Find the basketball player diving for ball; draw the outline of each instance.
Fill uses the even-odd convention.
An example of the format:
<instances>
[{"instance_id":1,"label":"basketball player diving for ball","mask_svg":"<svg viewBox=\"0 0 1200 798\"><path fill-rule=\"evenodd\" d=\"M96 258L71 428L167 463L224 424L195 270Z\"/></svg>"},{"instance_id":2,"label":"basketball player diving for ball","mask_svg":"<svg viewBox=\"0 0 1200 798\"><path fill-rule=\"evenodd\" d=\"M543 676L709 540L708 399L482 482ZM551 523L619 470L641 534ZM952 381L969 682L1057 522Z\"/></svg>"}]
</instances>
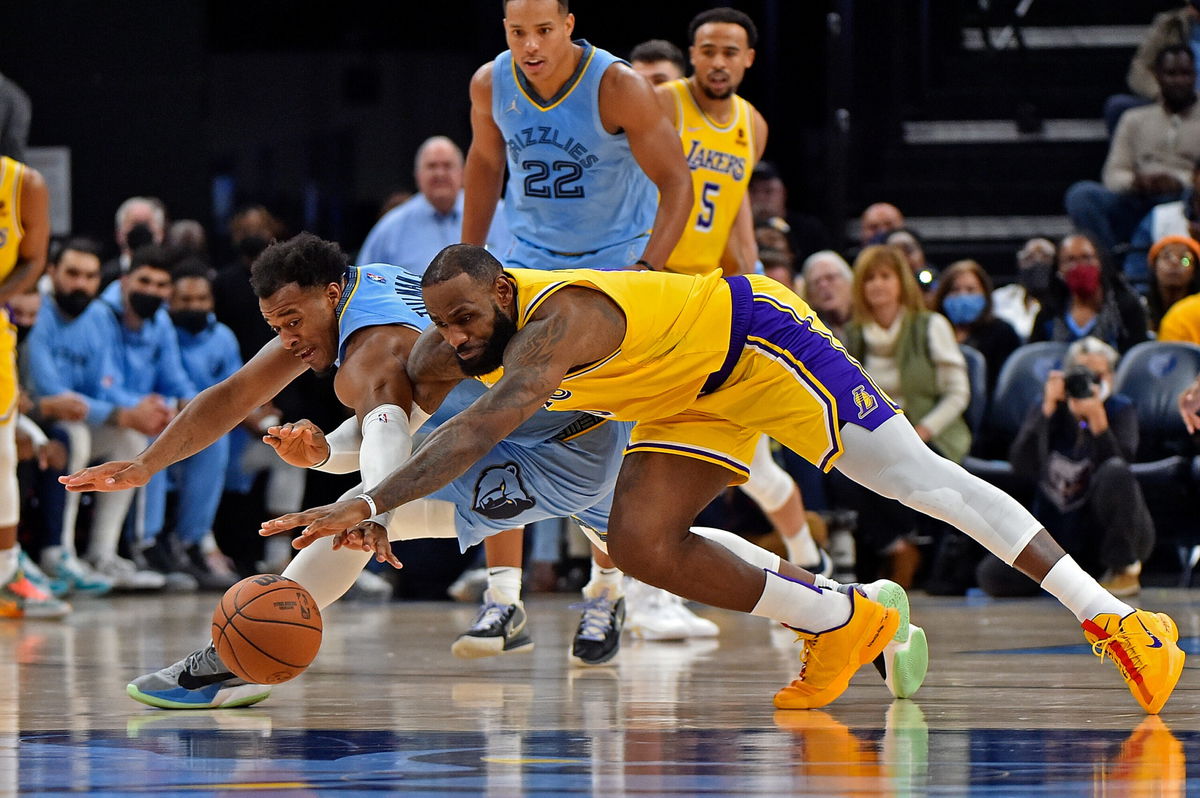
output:
<instances>
[{"instance_id":1,"label":"basketball player diving for ball","mask_svg":"<svg viewBox=\"0 0 1200 798\"><path fill-rule=\"evenodd\" d=\"M495 386L432 434L405 464L359 499L283 516L264 525L266 533L306 527L292 545L304 546L325 535L390 556L377 530L358 526L372 512L400 507L453 480L512 430L544 407L636 421L616 485L608 527L608 553L626 574L695 601L782 620L805 638L800 677L774 695L778 709L820 707L844 692L855 669L872 660L898 626L896 612L858 594L824 590L748 564L724 547L688 530L693 517L727 485L744 480L757 433L766 433L825 470L835 467L862 485L956 526L1042 585L1075 615L1098 656L1112 658L1138 703L1151 715L1161 710L1183 671L1176 623L1165 614L1133 609L1106 591L1071 558L1020 503L926 447L906 419L799 297L769 278L757 276L692 276L639 272L505 270L485 249L461 243L439 252L422 277L423 298L436 330L427 331L409 363L427 364L416 380L453 375L455 364Z\"/></svg>"},{"instance_id":2,"label":"basketball player diving for ball","mask_svg":"<svg viewBox=\"0 0 1200 798\"><path fill-rule=\"evenodd\" d=\"M355 417L327 437L306 423L271 428L268 438L290 463L344 473L359 469L366 484L374 485L403 464L412 450L411 432L441 405L439 414L468 406L486 390L472 380L455 387L457 380L413 383L405 368L420 331L428 325L417 278L397 267L378 264L354 268L335 244L305 234L268 248L252 267L252 280L264 317L279 335L235 374L197 396L136 460L106 463L64 478L69 490L119 490L143 485L154 473L210 444L308 368L323 371L338 363L334 386L340 400L355 411ZM580 413L547 413L536 413L459 478L424 500L372 518L382 536L393 540L455 536L464 548L514 524L572 515L603 548L613 488L631 425ZM266 699L270 687L246 683L231 674L210 644L166 669L137 678L126 688L134 699L162 708L201 708L244 706ZM361 550L336 547L332 539L303 549L283 573L306 588L322 609L343 595L372 555ZM895 644L880 661L881 672L902 671L906 678L889 680L894 693L912 694L924 676L926 652ZM761 568L781 569L798 580L812 577L743 539L721 530L700 530ZM518 604L511 635L459 642L481 649L473 657L532 647ZM881 582L864 588L907 610L907 597L895 583ZM583 661L593 652L572 652Z\"/></svg>"}]
</instances>

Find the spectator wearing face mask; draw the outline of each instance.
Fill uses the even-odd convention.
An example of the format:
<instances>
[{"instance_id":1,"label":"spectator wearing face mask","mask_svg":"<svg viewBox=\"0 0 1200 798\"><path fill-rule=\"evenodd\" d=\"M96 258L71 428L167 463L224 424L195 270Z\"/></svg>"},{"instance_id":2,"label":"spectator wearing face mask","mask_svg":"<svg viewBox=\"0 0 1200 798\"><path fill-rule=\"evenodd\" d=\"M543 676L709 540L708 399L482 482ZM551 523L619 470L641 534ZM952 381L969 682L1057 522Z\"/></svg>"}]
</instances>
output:
<instances>
[{"instance_id":1,"label":"spectator wearing face mask","mask_svg":"<svg viewBox=\"0 0 1200 798\"><path fill-rule=\"evenodd\" d=\"M1031 508L1056 540L1086 568L1102 574L1100 583L1112 594L1123 598L1139 593L1141 562L1152 552L1155 530L1142 491L1128 464L1138 448L1138 413L1129 397L1111 392L1118 352L1090 335L1072 344L1064 358L1065 370L1048 373L1042 402L1033 406L1011 447L1010 460L1019 473L1038 475L1037 492ZM977 570L980 587L992 596L1030 596L1042 594L1038 585L988 554Z\"/></svg>"},{"instance_id":2,"label":"spectator wearing face mask","mask_svg":"<svg viewBox=\"0 0 1200 798\"><path fill-rule=\"evenodd\" d=\"M1053 341L1072 342L1088 336L1096 337L1122 353L1148 338L1147 318L1141 300L1105 261L1107 254L1088 234L1072 233L1062 240L1058 248L1058 266L1056 279L1052 281L1048 296L1033 326L1030 341Z\"/></svg>"},{"instance_id":3,"label":"spectator wearing face mask","mask_svg":"<svg viewBox=\"0 0 1200 798\"><path fill-rule=\"evenodd\" d=\"M1056 249L1054 243L1045 238L1033 238L1026 242L1016 256L1018 270L1016 282L996 289L992 292L993 313L996 317L1007 321L1024 341L1028 340L1035 320L1049 292L1055 269Z\"/></svg>"},{"instance_id":4,"label":"spectator wearing face mask","mask_svg":"<svg viewBox=\"0 0 1200 798\"><path fill-rule=\"evenodd\" d=\"M173 530L160 533L148 558L152 562L192 575L203 589L224 590L237 580L218 550L212 530L224 485L229 455L229 438L228 434L203 450L171 466L169 470L170 488L178 497L178 510ZM184 367L198 390L206 389L232 375L242 364L237 341L231 330L214 318L212 286L206 261L194 257L180 262L173 269L169 315L174 326Z\"/></svg>"},{"instance_id":5,"label":"spectator wearing face mask","mask_svg":"<svg viewBox=\"0 0 1200 798\"><path fill-rule=\"evenodd\" d=\"M101 272L101 290L129 271L133 251L143 246L163 243L166 231L166 211L162 201L154 197L136 196L123 201L116 212L114 238L119 250L118 256L104 263Z\"/></svg>"},{"instance_id":6,"label":"spectator wearing face mask","mask_svg":"<svg viewBox=\"0 0 1200 798\"><path fill-rule=\"evenodd\" d=\"M1021 343L1020 338L1010 324L994 315L992 307L992 282L983 267L974 260L962 260L952 264L943 272L934 296L934 309L948 318L952 324L959 344L973 347L984 355L987 368L987 393L991 394L1003 363Z\"/></svg>"},{"instance_id":7,"label":"spectator wearing face mask","mask_svg":"<svg viewBox=\"0 0 1200 798\"><path fill-rule=\"evenodd\" d=\"M169 418L166 406L155 396L138 396L125 390L117 355L118 341L111 312L106 304L94 301L99 289L101 266L98 244L82 238L70 238L47 268L51 289L23 347L24 382L32 398L31 414L68 447L67 473L96 460L132 458L146 446L148 436L159 433ZM39 488L47 530L40 561L47 574L62 581L75 593L102 593L109 589L159 589L166 583L162 575L136 569L130 561L115 562L117 542L134 494L128 491L96 494L93 499L93 520L87 561L77 556L75 543L80 494L67 492L51 473Z\"/></svg>"},{"instance_id":8,"label":"spectator wearing face mask","mask_svg":"<svg viewBox=\"0 0 1200 798\"><path fill-rule=\"evenodd\" d=\"M129 272L102 292L101 299L109 311L110 337L116 341L117 362L125 389L163 409L164 428L180 405L195 394L194 385L183 368L176 333L165 306L171 292L171 271L167 253L159 246L147 245L132 252ZM140 490L130 550L136 564L141 566L143 550L149 548L163 528L167 482L165 473L160 473ZM164 570L168 588L183 590L197 588L195 578L176 570ZM107 558L115 557L117 541L111 541L109 550L100 555Z\"/></svg>"}]
</instances>

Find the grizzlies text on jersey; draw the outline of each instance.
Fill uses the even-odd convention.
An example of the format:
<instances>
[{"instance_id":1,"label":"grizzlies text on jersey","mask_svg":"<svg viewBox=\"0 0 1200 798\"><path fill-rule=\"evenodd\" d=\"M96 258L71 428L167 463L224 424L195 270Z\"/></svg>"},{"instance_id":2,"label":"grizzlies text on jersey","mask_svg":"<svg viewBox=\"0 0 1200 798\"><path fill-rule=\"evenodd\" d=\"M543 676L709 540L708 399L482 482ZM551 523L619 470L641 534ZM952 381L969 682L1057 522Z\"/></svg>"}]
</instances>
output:
<instances>
[{"instance_id":1,"label":"grizzlies text on jersey","mask_svg":"<svg viewBox=\"0 0 1200 798\"><path fill-rule=\"evenodd\" d=\"M583 52L577 69L555 96L544 100L538 97L506 50L493 61L492 115L506 142L509 175L504 210L510 231L520 241L560 254L577 255L611 247L645 236L652 227L657 206L657 189L635 161L624 133L610 134L601 123L599 108L599 87L605 71L620 59L579 39Z\"/></svg>"}]
</instances>

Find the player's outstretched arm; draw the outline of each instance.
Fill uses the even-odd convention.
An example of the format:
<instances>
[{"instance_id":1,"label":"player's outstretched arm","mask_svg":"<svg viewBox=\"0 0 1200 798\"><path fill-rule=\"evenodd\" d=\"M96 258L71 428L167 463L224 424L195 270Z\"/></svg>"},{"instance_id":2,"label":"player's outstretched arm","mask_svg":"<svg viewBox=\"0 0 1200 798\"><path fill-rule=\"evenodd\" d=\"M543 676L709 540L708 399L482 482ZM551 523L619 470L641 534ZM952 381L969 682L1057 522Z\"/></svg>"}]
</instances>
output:
<instances>
[{"instance_id":1,"label":"player's outstretched arm","mask_svg":"<svg viewBox=\"0 0 1200 798\"><path fill-rule=\"evenodd\" d=\"M602 80L600 90L600 115L606 129L624 129L634 157L644 172L658 188L660 196L652 232L642 257L656 269L661 269L680 238L690 215L693 201L693 189L691 175L682 151L678 134L656 96L654 88L631 68L619 64L608 68Z\"/></svg>"},{"instance_id":2,"label":"player's outstretched arm","mask_svg":"<svg viewBox=\"0 0 1200 798\"><path fill-rule=\"evenodd\" d=\"M304 526L292 546L303 549L319 538L349 530L372 515L390 510L433 492L459 476L525 420L543 406L572 365L602 359L618 347L624 335L624 319L608 299L593 291L567 288L547 300L526 326L511 339L503 360L505 375L495 386L458 415L435 430L409 460L360 497L296 513L290 513L263 523L260 534L269 535Z\"/></svg>"},{"instance_id":3,"label":"player's outstretched arm","mask_svg":"<svg viewBox=\"0 0 1200 798\"><path fill-rule=\"evenodd\" d=\"M487 243L488 232L501 194L506 158L504 138L492 115L492 62L478 69L471 81L470 86L472 140L464 163L464 209L461 236L463 242L483 246Z\"/></svg>"},{"instance_id":4,"label":"player's outstretched arm","mask_svg":"<svg viewBox=\"0 0 1200 798\"><path fill-rule=\"evenodd\" d=\"M266 403L308 367L274 339L233 375L200 393L179 413L149 447L131 461L115 461L84 469L58 479L69 491L115 491L144 485L155 473L203 449L231 430L256 408Z\"/></svg>"}]
</instances>

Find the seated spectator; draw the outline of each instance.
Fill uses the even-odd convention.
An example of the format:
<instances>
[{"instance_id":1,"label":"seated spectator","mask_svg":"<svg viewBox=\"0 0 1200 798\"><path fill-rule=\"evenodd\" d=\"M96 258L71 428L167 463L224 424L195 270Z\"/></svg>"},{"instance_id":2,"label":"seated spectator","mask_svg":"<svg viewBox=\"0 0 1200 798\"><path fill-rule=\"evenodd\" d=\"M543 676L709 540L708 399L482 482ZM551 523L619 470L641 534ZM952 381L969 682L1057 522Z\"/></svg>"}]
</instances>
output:
<instances>
[{"instance_id":1,"label":"seated spectator","mask_svg":"<svg viewBox=\"0 0 1200 798\"><path fill-rule=\"evenodd\" d=\"M861 247L865 247L872 243L883 243L888 233L905 228L905 219L903 214L895 205L880 201L869 206L861 213L859 231L859 243Z\"/></svg>"},{"instance_id":2,"label":"seated spectator","mask_svg":"<svg viewBox=\"0 0 1200 798\"><path fill-rule=\"evenodd\" d=\"M917 233L908 227L888 232L878 243L884 243L898 248L903 254L923 294L927 307L931 304L932 296L938 280L938 270L927 262L924 245Z\"/></svg>"},{"instance_id":3,"label":"seated spectator","mask_svg":"<svg viewBox=\"0 0 1200 798\"><path fill-rule=\"evenodd\" d=\"M1154 547L1154 526L1140 487L1129 466L1138 448L1138 411L1127 396L1112 393L1113 375L1119 355L1109 345L1089 336L1072 344L1064 358L1065 369L1048 373L1042 403L1034 405L1011 447L1010 460L1018 473L1037 474L1037 491L1031 510L1069 554L1093 572L1102 572L1101 585L1116 597L1128 597L1139 593L1141 564ZM977 570L979 585L992 596L1039 595L1039 585L988 554Z\"/></svg>"},{"instance_id":4,"label":"seated spectator","mask_svg":"<svg viewBox=\"0 0 1200 798\"><path fill-rule=\"evenodd\" d=\"M33 404L30 415L68 445L67 474L94 461L131 459L147 446L147 438L160 432L170 418L165 406L154 397L137 397L124 390L111 312L103 303L94 301L99 289L101 266L97 244L77 237L66 242L48 268L52 289L25 343L23 365ZM96 494L87 563L77 557L75 543L80 494L67 492L54 478L48 478L40 491L48 529L46 544L40 555L41 567L51 576L68 582L78 592L104 592L101 583L120 589L153 589L165 586L162 575L137 569L130 561L117 558L117 543L134 494L130 491Z\"/></svg>"},{"instance_id":5,"label":"seated spectator","mask_svg":"<svg viewBox=\"0 0 1200 798\"><path fill-rule=\"evenodd\" d=\"M760 248L759 253L759 260L762 265L764 275L768 276L791 290L795 289L796 274L791 253L771 248Z\"/></svg>"},{"instance_id":6,"label":"seated spectator","mask_svg":"<svg viewBox=\"0 0 1200 798\"><path fill-rule=\"evenodd\" d=\"M846 326L850 321L853 308L852 289L853 275L849 266L839 254L831 250L823 250L811 255L805 260L802 271L803 289L801 296L839 340L845 341Z\"/></svg>"},{"instance_id":7,"label":"seated spectator","mask_svg":"<svg viewBox=\"0 0 1200 798\"><path fill-rule=\"evenodd\" d=\"M1085 233L1072 233L1062 240L1058 248L1058 271L1032 329L1029 341L1053 341L1072 342L1088 336L1096 337L1123 353L1134 345L1147 339L1148 326L1142 302L1108 263L1106 252Z\"/></svg>"},{"instance_id":8,"label":"seated spectator","mask_svg":"<svg viewBox=\"0 0 1200 798\"><path fill-rule=\"evenodd\" d=\"M143 401L148 400L162 407L169 422L181 403L194 396L195 388L182 363L176 333L164 304L172 289L169 255L161 246L149 245L133 251L129 272L102 292L99 300L108 307L109 338L116 341L117 364L121 371L123 388ZM133 514L134 532L130 548L135 563L156 552L150 548L164 527L167 473L161 472L140 489L137 511ZM149 562L150 567L165 575L168 589L195 590L197 581L171 561ZM109 559L117 554L115 550L98 554Z\"/></svg>"},{"instance_id":9,"label":"seated spectator","mask_svg":"<svg viewBox=\"0 0 1200 798\"><path fill-rule=\"evenodd\" d=\"M238 580L219 555L212 528L224 487L229 454L229 436L224 436L205 449L169 467L171 486L178 496L178 511L172 533L162 533L154 543L155 553L149 558L193 576L204 590L225 590ZM173 270L169 314L174 325L184 366L199 391L230 377L242 364L236 339L228 327L216 321L213 311L213 293L207 263L193 259L180 262Z\"/></svg>"},{"instance_id":10,"label":"seated spectator","mask_svg":"<svg viewBox=\"0 0 1200 798\"><path fill-rule=\"evenodd\" d=\"M1197 37L1196 29L1200 16L1200 10L1195 2L1187 2L1180 8L1157 14L1138 47L1128 69L1127 84L1133 94L1118 94L1107 98L1104 109L1104 118L1110 138L1125 110L1150 104L1159 97L1159 90L1153 72L1155 55L1168 46L1190 46Z\"/></svg>"},{"instance_id":11,"label":"seated spectator","mask_svg":"<svg viewBox=\"0 0 1200 798\"><path fill-rule=\"evenodd\" d=\"M237 258L220 270L213 284L216 319L231 329L237 338L243 362L252 357L274 336L262 319L256 296L250 286L250 267L255 258L272 242L285 236L284 227L268 209L260 205L252 205L240 209L231 219L229 225L231 244Z\"/></svg>"},{"instance_id":12,"label":"seated spectator","mask_svg":"<svg viewBox=\"0 0 1200 798\"><path fill-rule=\"evenodd\" d=\"M992 281L981 265L972 260L962 260L951 265L943 272L934 296L933 309L948 318L953 325L958 343L971 346L983 354L987 367L987 392L990 397L1003 363L1021 343L1020 337L1007 322L994 316L992 308Z\"/></svg>"},{"instance_id":13,"label":"seated spectator","mask_svg":"<svg viewBox=\"0 0 1200 798\"><path fill-rule=\"evenodd\" d=\"M122 202L116 213L114 238L119 249L119 256L102 264L101 279L101 290L129 271L132 252L139 247L151 244L163 244L167 222L165 205L155 197L134 196Z\"/></svg>"},{"instance_id":14,"label":"seated spectator","mask_svg":"<svg viewBox=\"0 0 1200 798\"><path fill-rule=\"evenodd\" d=\"M803 258L815 251L827 248L831 245L830 236L823 223L814 216L789 209L787 188L776 168L768 161L759 161L752 170L747 192L756 226L773 218L782 219L787 225L783 231L788 239L790 249L796 258Z\"/></svg>"},{"instance_id":15,"label":"seated spectator","mask_svg":"<svg viewBox=\"0 0 1200 798\"><path fill-rule=\"evenodd\" d=\"M207 260L209 256L207 233L202 224L194 219L180 219L171 223L167 230L164 243L171 252L178 258L193 256Z\"/></svg>"},{"instance_id":16,"label":"seated spectator","mask_svg":"<svg viewBox=\"0 0 1200 798\"><path fill-rule=\"evenodd\" d=\"M1016 256L1018 269L1016 282L996 289L992 292L993 312L995 316L1008 322L1024 341L1029 339L1035 319L1041 308L1041 302L1049 293L1055 270L1056 248L1053 242L1044 238L1033 238L1026 242Z\"/></svg>"},{"instance_id":17,"label":"seated spectator","mask_svg":"<svg viewBox=\"0 0 1200 798\"><path fill-rule=\"evenodd\" d=\"M1148 290L1146 295L1150 330L1157 331L1164 315L1174 304L1188 296L1200 292L1200 271L1196 268L1200 260L1200 243L1186 236L1168 236L1156 242L1150 251L1150 261L1152 265Z\"/></svg>"},{"instance_id":18,"label":"seated spectator","mask_svg":"<svg viewBox=\"0 0 1200 798\"><path fill-rule=\"evenodd\" d=\"M1132 235L1129 250L1124 259L1122 270L1126 278L1136 290L1143 293L1147 290L1149 279L1148 253L1151 246L1157 241L1168 236L1187 236L1200 241L1200 162L1192 169L1192 177L1180 200L1156 205L1143 218Z\"/></svg>"},{"instance_id":19,"label":"seated spectator","mask_svg":"<svg viewBox=\"0 0 1200 798\"><path fill-rule=\"evenodd\" d=\"M950 324L943 316L927 311L912 271L899 248L877 244L864 249L854 263L853 316L846 332L846 347L883 391L899 404L923 441L947 458L959 463L969 450L972 436L962 415L971 399L966 364ZM882 573L903 585L912 585L920 553L908 535L918 521L916 512L882 496L875 499L863 488L845 490L848 481L841 481L845 504L859 509L858 546L859 579L871 580L870 562L882 557L888 565Z\"/></svg>"},{"instance_id":20,"label":"seated spectator","mask_svg":"<svg viewBox=\"0 0 1200 798\"><path fill-rule=\"evenodd\" d=\"M414 274L422 274L434 256L446 246L461 241L464 196L463 183L463 155L458 146L446 136L434 136L425 140L418 149L413 170L419 192L400 206L388 212L370 231L355 261L360 265L378 262L402 267ZM511 242L502 208L497 207L488 234L486 245L502 259Z\"/></svg>"},{"instance_id":21,"label":"seated spectator","mask_svg":"<svg viewBox=\"0 0 1200 798\"><path fill-rule=\"evenodd\" d=\"M1200 155L1200 111L1197 107L1195 59L1187 46L1168 46L1156 56L1154 74L1160 88L1160 100L1156 104L1128 111L1121 118L1103 168L1102 183L1081 180L1070 187L1065 196L1066 210L1075 226L1094 235L1100 244L1110 250L1129 241L1136 225L1154 205L1178 199L1191 178L1193 167Z\"/></svg>"}]
</instances>

